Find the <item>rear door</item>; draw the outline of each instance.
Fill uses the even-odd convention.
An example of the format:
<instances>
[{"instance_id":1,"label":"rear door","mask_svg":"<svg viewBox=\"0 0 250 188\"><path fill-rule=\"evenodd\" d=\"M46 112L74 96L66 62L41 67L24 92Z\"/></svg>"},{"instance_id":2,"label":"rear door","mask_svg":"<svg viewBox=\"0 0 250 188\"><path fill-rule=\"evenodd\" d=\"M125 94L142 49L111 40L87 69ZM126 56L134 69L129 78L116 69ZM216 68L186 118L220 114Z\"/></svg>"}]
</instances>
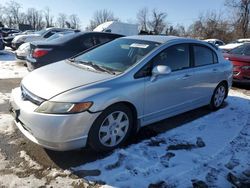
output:
<instances>
[{"instance_id":1,"label":"rear door","mask_svg":"<svg viewBox=\"0 0 250 188\"><path fill-rule=\"evenodd\" d=\"M194 69L194 84L195 82L193 89L193 97L197 99L197 103L205 103L203 104L209 103L210 100L212 95L215 88L218 84L219 80L219 74L220 76L222 70L220 68L217 55L212 49L204 45L198 44L193 44L192 47L193 60L194 64L193 63Z\"/></svg>"}]
</instances>

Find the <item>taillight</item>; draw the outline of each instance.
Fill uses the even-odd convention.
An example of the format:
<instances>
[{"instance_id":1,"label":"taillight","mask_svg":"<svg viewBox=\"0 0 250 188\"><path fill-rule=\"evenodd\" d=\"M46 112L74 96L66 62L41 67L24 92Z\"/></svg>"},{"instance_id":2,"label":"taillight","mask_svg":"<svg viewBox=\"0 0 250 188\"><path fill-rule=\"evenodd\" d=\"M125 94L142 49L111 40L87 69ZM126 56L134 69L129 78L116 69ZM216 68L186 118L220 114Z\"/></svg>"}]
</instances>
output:
<instances>
[{"instance_id":1,"label":"taillight","mask_svg":"<svg viewBox=\"0 0 250 188\"><path fill-rule=\"evenodd\" d=\"M49 49L35 49L32 54L32 57L37 58L39 58L47 54L49 54L47 53L51 50Z\"/></svg>"}]
</instances>

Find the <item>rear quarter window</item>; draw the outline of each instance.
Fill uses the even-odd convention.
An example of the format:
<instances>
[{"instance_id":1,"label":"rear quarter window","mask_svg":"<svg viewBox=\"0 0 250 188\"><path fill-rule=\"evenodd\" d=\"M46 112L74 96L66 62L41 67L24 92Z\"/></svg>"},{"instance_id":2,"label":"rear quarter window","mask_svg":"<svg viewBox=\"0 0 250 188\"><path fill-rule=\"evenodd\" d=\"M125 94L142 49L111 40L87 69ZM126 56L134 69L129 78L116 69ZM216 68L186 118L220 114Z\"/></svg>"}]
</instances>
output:
<instances>
[{"instance_id":1,"label":"rear quarter window","mask_svg":"<svg viewBox=\"0 0 250 188\"><path fill-rule=\"evenodd\" d=\"M211 49L205 46L195 45L193 46L194 62L195 67L208 65L216 63L218 63L218 58L216 53Z\"/></svg>"}]
</instances>

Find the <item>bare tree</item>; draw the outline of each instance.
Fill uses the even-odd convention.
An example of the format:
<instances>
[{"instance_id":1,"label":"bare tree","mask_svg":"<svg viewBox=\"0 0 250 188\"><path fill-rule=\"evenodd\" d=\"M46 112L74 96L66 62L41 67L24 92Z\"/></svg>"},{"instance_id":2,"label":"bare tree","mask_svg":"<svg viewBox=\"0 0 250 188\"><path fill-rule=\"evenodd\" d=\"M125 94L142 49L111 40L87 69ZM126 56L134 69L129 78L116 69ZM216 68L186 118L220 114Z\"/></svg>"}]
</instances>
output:
<instances>
[{"instance_id":1,"label":"bare tree","mask_svg":"<svg viewBox=\"0 0 250 188\"><path fill-rule=\"evenodd\" d=\"M178 26L173 27L175 26L169 26L166 30L166 35L180 36L185 37L186 35L185 27L182 25L176 25Z\"/></svg>"},{"instance_id":2,"label":"bare tree","mask_svg":"<svg viewBox=\"0 0 250 188\"><path fill-rule=\"evenodd\" d=\"M75 14L73 14L69 16L69 22L72 29L79 29L80 27L80 21L79 17Z\"/></svg>"},{"instance_id":3,"label":"bare tree","mask_svg":"<svg viewBox=\"0 0 250 188\"><path fill-rule=\"evenodd\" d=\"M167 14L163 12L160 12L155 9L153 9L152 12L152 17L151 21L148 22L148 24L153 32L156 34L158 34L162 33L167 24L166 24L165 20L167 16Z\"/></svg>"},{"instance_id":4,"label":"bare tree","mask_svg":"<svg viewBox=\"0 0 250 188\"><path fill-rule=\"evenodd\" d=\"M27 11L26 16L27 24L32 25L30 26L34 29L37 29L38 30L43 28L45 24L44 24L43 20L43 16L42 12L37 10L34 8L29 8Z\"/></svg>"},{"instance_id":5,"label":"bare tree","mask_svg":"<svg viewBox=\"0 0 250 188\"><path fill-rule=\"evenodd\" d=\"M63 13L61 13L58 15L57 22L58 26L61 28L65 28L66 27L67 15Z\"/></svg>"},{"instance_id":6,"label":"bare tree","mask_svg":"<svg viewBox=\"0 0 250 188\"><path fill-rule=\"evenodd\" d=\"M137 14L137 18L138 22L141 27L142 32L143 31L146 31L147 33L148 29L148 25L147 27L148 23L148 12L149 14L148 8L145 7L145 8L139 10Z\"/></svg>"},{"instance_id":7,"label":"bare tree","mask_svg":"<svg viewBox=\"0 0 250 188\"><path fill-rule=\"evenodd\" d=\"M236 18L233 24L236 32L236 35L238 35L238 37L242 37L247 38L245 37L250 36L249 32L250 12L250 0L226 0L225 3L226 6L235 10L235 18Z\"/></svg>"},{"instance_id":8,"label":"bare tree","mask_svg":"<svg viewBox=\"0 0 250 188\"><path fill-rule=\"evenodd\" d=\"M50 8L48 7L46 7L43 12L44 12L44 15L46 27L49 27L53 26L53 16L51 14Z\"/></svg>"},{"instance_id":9,"label":"bare tree","mask_svg":"<svg viewBox=\"0 0 250 188\"><path fill-rule=\"evenodd\" d=\"M118 21L119 19L114 17L114 14L112 12L105 9L101 10L99 10L95 12L91 20L90 19L90 23L86 28L86 30L92 30L98 26L99 25L105 22L110 21Z\"/></svg>"},{"instance_id":10,"label":"bare tree","mask_svg":"<svg viewBox=\"0 0 250 188\"><path fill-rule=\"evenodd\" d=\"M5 10L6 16L7 16L9 21L9 25L12 26L16 25L17 26L20 22L20 13L21 5L18 3L12 0L8 2L6 7Z\"/></svg>"},{"instance_id":11,"label":"bare tree","mask_svg":"<svg viewBox=\"0 0 250 188\"><path fill-rule=\"evenodd\" d=\"M188 28L188 35L193 38L204 39L212 38L216 38L226 41L224 42L228 42L232 40L232 32L231 26L228 22L228 21L223 19L222 17L222 13L210 12L208 12L204 14L201 14L197 20Z\"/></svg>"}]
</instances>

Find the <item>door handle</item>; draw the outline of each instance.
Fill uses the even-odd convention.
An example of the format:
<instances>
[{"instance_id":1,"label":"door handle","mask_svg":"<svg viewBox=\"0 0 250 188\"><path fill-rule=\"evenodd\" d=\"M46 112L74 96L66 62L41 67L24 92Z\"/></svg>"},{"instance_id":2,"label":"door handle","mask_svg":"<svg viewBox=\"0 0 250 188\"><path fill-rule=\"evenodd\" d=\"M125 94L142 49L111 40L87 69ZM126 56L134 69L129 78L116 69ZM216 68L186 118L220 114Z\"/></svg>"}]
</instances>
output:
<instances>
[{"instance_id":1,"label":"door handle","mask_svg":"<svg viewBox=\"0 0 250 188\"><path fill-rule=\"evenodd\" d=\"M192 76L189 74L185 74L185 75L177 79L178 80L184 80L189 78L190 77Z\"/></svg>"},{"instance_id":2,"label":"door handle","mask_svg":"<svg viewBox=\"0 0 250 188\"><path fill-rule=\"evenodd\" d=\"M217 68L213 68L213 72L218 72L218 69Z\"/></svg>"},{"instance_id":3,"label":"door handle","mask_svg":"<svg viewBox=\"0 0 250 188\"><path fill-rule=\"evenodd\" d=\"M184 75L182 79L187 79L192 76L189 74L185 74L187 75Z\"/></svg>"}]
</instances>

